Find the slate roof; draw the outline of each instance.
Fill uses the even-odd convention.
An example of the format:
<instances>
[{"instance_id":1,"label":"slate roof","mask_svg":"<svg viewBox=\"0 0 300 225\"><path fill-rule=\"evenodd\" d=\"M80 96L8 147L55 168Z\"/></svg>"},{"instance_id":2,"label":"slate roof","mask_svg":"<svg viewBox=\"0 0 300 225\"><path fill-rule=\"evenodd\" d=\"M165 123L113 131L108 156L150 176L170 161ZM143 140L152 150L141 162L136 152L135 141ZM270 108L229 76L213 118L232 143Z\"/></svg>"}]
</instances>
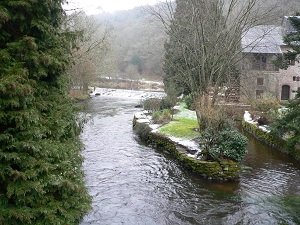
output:
<instances>
[{"instance_id":1,"label":"slate roof","mask_svg":"<svg viewBox=\"0 0 300 225\"><path fill-rule=\"evenodd\" d=\"M272 25L259 25L261 26L256 26L251 28L246 32L243 35L242 40L242 44L243 52L248 53L260 53L281 54L282 52L280 46L281 46L285 45L283 41L283 38L282 29L283 28Z\"/></svg>"}]
</instances>

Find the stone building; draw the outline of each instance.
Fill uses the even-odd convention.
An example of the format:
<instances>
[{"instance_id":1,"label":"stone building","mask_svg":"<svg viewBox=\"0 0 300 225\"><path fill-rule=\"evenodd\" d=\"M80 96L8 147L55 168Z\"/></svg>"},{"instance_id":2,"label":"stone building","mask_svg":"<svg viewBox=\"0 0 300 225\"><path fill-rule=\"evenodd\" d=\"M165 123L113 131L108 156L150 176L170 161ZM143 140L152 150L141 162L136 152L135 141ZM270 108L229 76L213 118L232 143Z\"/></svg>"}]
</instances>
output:
<instances>
[{"instance_id":1,"label":"stone building","mask_svg":"<svg viewBox=\"0 0 300 225\"><path fill-rule=\"evenodd\" d=\"M283 38L286 34L295 31L287 16L283 18L282 26L279 27L271 25L267 25L255 26L242 36L243 59L242 64L242 71L240 92L241 96L253 99L261 97L264 94L269 94L275 97L279 100L286 100L294 98L296 94L292 91L300 91L300 65L299 58L295 58L287 62L289 66L287 69L279 69L274 62L291 48L284 43Z\"/></svg>"}]
</instances>

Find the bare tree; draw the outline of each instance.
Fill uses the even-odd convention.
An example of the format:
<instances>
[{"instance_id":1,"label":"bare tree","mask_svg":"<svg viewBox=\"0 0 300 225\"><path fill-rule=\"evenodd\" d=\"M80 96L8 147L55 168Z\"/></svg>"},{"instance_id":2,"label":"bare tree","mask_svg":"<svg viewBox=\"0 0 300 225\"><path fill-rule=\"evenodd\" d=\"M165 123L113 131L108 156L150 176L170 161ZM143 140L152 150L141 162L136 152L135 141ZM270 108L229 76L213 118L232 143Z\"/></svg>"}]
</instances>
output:
<instances>
[{"instance_id":1,"label":"bare tree","mask_svg":"<svg viewBox=\"0 0 300 225\"><path fill-rule=\"evenodd\" d=\"M108 54L110 50L110 43L111 27L107 25L98 23L93 17L85 15L83 12L76 12L76 13L69 15L69 20L67 24L68 28L69 29L77 34L77 37L73 51L73 65L69 71L72 81L72 85L79 87L86 91L88 90L88 85L97 80L97 76L106 69L104 63Z\"/></svg>"},{"instance_id":2,"label":"bare tree","mask_svg":"<svg viewBox=\"0 0 300 225\"><path fill-rule=\"evenodd\" d=\"M169 36L167 55L171 58L165 62L166 73L168 73L168 65L172 68L170 76L183 77L185 83L189 88L195 99L199 103L197 109L197 115L201 129L205 129L207 106L213 107L218 98L220 91L233 86L238 86L240 71L240 63L244 56L241 41L243 37L252 26L268 23L271 14L275 12L277 8L277 4L273 0L273 5L268 7L267 11L261 9L264 5L262 0L212 0L208 1L200 0L176 0L176 8L173 2L167 1L159 7L151 9L153 14L162 21Z\"/></svg>"}]
</instances>

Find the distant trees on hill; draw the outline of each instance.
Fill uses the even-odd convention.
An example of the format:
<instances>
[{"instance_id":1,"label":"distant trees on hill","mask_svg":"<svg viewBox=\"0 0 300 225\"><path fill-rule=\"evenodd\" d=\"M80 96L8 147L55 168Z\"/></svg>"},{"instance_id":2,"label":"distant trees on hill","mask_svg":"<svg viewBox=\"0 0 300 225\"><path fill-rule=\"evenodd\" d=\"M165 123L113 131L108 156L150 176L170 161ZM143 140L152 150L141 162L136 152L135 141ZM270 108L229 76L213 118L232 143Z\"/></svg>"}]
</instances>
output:
<instances>
[{"instance_id":1,"label":"distant trees on hill","mask_svg":"<svg viewBox=\"0 0 300 225\"><path fill-rule=\"evenodd\" d=\"M162 68L163 64L164 50L164 44L167 37L162 25L158 20L154 20L151 14L141 7L139 7L132 10L124 11L120 11L113 14L101 14L96 17L99 21L108 21L114 28L112 44L113 48L110 61L116 63L116 70L111 73L112 78L118 74L119 77L139 79L143 78L152 79L158 79L162 80L163 72Z\"/></svg>"}]
</instances>

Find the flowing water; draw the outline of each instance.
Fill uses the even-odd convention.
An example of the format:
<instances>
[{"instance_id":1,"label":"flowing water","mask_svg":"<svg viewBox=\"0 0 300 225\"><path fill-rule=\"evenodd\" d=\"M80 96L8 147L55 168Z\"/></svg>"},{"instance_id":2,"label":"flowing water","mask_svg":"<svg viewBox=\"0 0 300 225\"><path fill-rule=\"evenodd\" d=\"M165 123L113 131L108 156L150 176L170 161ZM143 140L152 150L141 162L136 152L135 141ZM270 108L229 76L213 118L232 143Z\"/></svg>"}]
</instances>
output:
<instances>
[{"instance_id":1,"label":"flowing water","mask_svg":"<svg viewBox=\"0 0 300 225\"><path fill-rule=\"evenodd\" d=\"M134 113L138 111L134 106L140 101L136 98L99 96L87 101L87 113L93 119L86 125L82 135L82 139L86 146L83 154L85 158L84 165L87 185L93 198L93 209L84 219L80 225L117 225L122 224L131 225L222 224L300 224L300 165L288 157L262 144L250 137L249 146L249 152L243 163L245 169L238 182L228 183L216 183L205 180L187 172L174 160L149 147L140 144L132 129L132 121Z\"/></svg>"}]
</instances>

